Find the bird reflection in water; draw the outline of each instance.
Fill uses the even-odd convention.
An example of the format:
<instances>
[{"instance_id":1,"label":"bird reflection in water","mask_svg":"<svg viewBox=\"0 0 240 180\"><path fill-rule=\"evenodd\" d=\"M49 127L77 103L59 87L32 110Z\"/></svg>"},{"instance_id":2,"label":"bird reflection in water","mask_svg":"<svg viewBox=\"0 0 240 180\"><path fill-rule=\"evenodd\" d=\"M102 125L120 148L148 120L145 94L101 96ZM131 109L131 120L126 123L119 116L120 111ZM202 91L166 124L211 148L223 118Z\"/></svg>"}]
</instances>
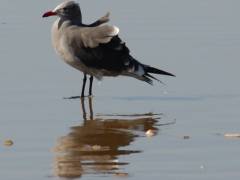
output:
<instances>
[{"instance_id":1,"label":"bird reflection in water","mask_svg":"<svg viewBox=\"0 0 240 180\"><path fill-rule=\"evenodd\" d=\"M121 160L120 156L126 156L135 153L140 153L142 150L131 149L129 145L139 137L144 136L147 130L151 129L157 132L159 125L166 125L164 124L158 124L158 120L161 118L161 114L155 114L149 113L145 114L123 115L97 115L95 119L93 116L92 99L91 97L88 98L89 112L89 119L86 112L84 99L81 99L82 108L84 121L82 125L72 127L68 135L60 137L54 150L56 154L54 162L54 171L57 176L68 178L78 178L85 174L111 174L123 176L128 176L128 173L124 172L124 166L129 164L129 162Z\"/></svg>"}]
</instances>

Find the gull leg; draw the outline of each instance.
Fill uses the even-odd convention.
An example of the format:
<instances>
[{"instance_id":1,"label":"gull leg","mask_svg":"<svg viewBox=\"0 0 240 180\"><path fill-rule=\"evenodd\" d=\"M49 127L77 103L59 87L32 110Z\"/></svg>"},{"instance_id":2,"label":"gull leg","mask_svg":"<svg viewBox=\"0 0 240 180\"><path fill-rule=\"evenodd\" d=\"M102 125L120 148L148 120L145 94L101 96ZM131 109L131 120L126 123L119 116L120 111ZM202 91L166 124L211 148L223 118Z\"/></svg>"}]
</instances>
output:
<instances>
[{"instance_id":1,"label":"gull leg","mask_svg":"<svg viewBox=\"0 0 240 180\"><path fill-rule=\"evenodd\" d=\"M92 96L92 88L93 80L93 76L92 76L88 79L90 80L89 89L89 96Z\"/></svg>"},{"instance_id":2,"label":"gull leg","mask_svg":"<svg viewBox=\"0 0 240 180\"><path fill-rule=\"evenodd\" d=\"M84 98L84 95L87 78L87 76L84 72L83 84L82 85L82 89L81 96L73 96L66 98L63 99L73 99ZM92 83L93 79L94 78L91 79L90 77L90 85ZM89 89L89 94L91 92Z\"/></svg>"},{"instance_id":3,"label":"gull leg","mask_svg":"<svg viewBox=\"0 0 240 180\"><path fill-rule=\"evenodd\" d=\"M85 87L87 79L87 75L84 73L83 83L82 88L81 98L85 97L84 96Z\"/></svg>"}]
</instances>

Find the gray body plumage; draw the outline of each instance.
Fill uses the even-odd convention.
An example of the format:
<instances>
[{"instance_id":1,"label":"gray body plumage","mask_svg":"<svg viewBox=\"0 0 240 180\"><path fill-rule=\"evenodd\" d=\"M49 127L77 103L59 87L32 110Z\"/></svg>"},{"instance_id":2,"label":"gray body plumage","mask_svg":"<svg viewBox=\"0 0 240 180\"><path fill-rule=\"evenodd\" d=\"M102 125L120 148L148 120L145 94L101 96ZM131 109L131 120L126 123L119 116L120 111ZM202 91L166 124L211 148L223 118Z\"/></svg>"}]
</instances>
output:
<instances>
[{"instance_id":1,"label":"gray body plumage","mask_svg":"<svg viewBox=\"0 0 240 180\"><path fill-rule=\"evenodd\" d=\"M83 63L81 59L85 59L90 58L91 55L86 52L85 48L93 48L97 46L101 42L109 42L112 36L108 37L103 37L95 41L91 39L96 37L93 36L98 36L98 33L101 33L101 31L108 30L110 35L112 32L114 36L117 33L111 31L117 31L117 29L113 29L116 27L107 26L91 27L82 26L79 22L79 24L72 24L69 19L63 20L59 17L54 23L52 27L52 43L55 50L58 55L68 64L84 73L91 75L97 78L97 79L101 79L103 75L117 75L113 72L110 72L103 69L101 70L87 66Z\"/></svg>"}]
</instances>

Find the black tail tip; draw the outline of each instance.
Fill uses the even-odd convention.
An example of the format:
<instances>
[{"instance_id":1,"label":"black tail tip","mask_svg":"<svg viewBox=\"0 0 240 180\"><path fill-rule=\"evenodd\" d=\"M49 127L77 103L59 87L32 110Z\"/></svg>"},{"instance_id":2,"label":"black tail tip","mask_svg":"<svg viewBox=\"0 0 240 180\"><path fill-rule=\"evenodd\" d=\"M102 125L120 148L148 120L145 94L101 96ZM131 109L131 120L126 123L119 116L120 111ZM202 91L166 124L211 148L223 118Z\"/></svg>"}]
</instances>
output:
<instances>
[{"instance_id":1,"label":"black tail tip","mask_svg":"<svg viewBox=\"0 0 240 180\"><path fill-rule=\"evenodd\" d=\"M177 76L169 72L158 69L157 68L157 73L156 71L155 73L159 74L164 75L175 77ZM154 73L154 72L153 72L153 73Z\"/></svg>"},{"instance_id":2,"label":"black tail tip","mask_svg":"<svg viewBox=\"0 0 240 180\"><path fill-rule=\"evenodd\" d=\"M158 70L158 72L154 74L166 75L169 76L176 77L176 75L172 74L172 73L161 70ZM154 73L154 72L153 71L153 73Z\"/></svg>"},{"instance_id":3,"label":"black tail tip","mask_svg":"<svg viewBox=\"0 0 240 180\"><path fill-rule=\"evenodd\" d=\"M169 76L176 77L175 75L166 71L161 70L150 66L147 66L146 69L147 72L150 73L158 74L165 75Z\"/></svg>"},{"instance_id":4,"label":"black tail tip","mask_svg":"<svg viewBox=\"0 0 240 180\"><path fill-rule=\"evenodd\" d=\"M175 77L177 76L171 73L166 72L168 73L166 75L174 77Z\"/></svg>"}]
</instances>

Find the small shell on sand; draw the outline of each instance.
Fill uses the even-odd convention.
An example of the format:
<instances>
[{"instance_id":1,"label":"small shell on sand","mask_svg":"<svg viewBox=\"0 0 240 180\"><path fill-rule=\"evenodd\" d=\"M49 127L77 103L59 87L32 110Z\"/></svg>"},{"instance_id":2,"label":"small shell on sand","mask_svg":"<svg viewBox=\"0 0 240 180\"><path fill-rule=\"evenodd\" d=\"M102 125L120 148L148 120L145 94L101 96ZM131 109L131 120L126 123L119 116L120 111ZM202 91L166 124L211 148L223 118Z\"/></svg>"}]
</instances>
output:
<instances>
[{"instance_id":1,"label":"small shell on sand","mask_svg":"<svg viewBox=\"0 0 240 180\"><path fill-rule=\"evenodd\" d=\"M156 130L150 129L147 131L145 132L147 133L145 133L147 137L152 137L156 135Z\"/></svg>"},{"instance_id":2,"label":"small shell on sand","mask_svg":"<svg viewBox=\"0 0 240 180\"><path fill-rule=\"evenodd\" d=\"M240 133L226 133L225 132L224 137L229 138L240 138Z\"/></svg>"},{"instance_id":3,"label":"small shell on sand","mask_svg":"<svg viewBox=\"0 0 240 180\"><path fill-rule=\"evenodd\" d=\"M92 148L92 150L97 151L101 150L101 146L99 145L93 145Z\"/></svg>"},{"instance_id":4,"label":"small shell on sand","mask_svg":"<svg viewBox=\"0 0 240 180\"><path fill-rule=\"evenodd\" d=\"M9 139L4 141L4 145L9 147L13 145L14 144L12 140Z\"/></svg>"}]
</instances>

